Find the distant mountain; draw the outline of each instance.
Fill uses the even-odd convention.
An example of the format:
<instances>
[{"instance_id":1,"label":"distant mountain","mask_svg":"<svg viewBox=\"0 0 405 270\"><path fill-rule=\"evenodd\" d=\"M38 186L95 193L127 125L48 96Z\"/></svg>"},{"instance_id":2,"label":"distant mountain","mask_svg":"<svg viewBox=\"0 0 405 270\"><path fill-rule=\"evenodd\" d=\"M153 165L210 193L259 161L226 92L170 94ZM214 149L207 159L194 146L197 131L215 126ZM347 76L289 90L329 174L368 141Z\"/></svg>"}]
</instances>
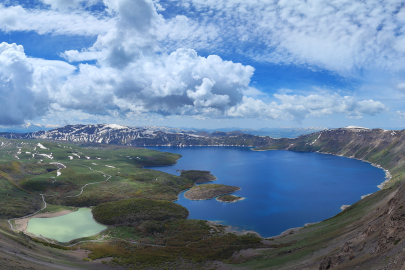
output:
<instances>
[{"instance_id":1,"label":"distant mountain","mask_svg":"<svg viewBox=\"0 0 405 270\"><path fill-rule=\"evenodd\" d=\"M37 139L85 143L97 143L134 146L217 146L237 146L256 147L266 149L283 149L303 151L320 151L325 152L325 145L332 145L337 149L347 149L343 147L351 147L348 152L362 144L371 145L375 144L376 149L385 144L393 143L392 140L400 134L405 134L405 131L393 131L378 129L371 129L356 127L350 127L335 129L328 129L309 134L302 135L296 138L272 138L268 136L261 136L246 134L241 131L233 131L229 132L217 131L210 133L206 131L201 131L176 129L156 127L132 127L114 124L99 124L95 125L69 125L54 129L23 133L6 132L0 133L0 136L11 139Z\"/></svg>"},{"instance_id":2,"label":"distant mountain","mask_svg":"<svg viewBox=\"0 0 405 270\"><path fill-rule=\"evenodd\" d=\"M216 131L212 133L191 131L176 130L176 132L163 131L162 128L150 127L134 127L112 124L99 124L97 125L70 125L46 131L38 131L26 133L20 133L6 132L0 133L0 136L11 139L40 139L58 141L63 141L87 143L98 143L122 145L137 146L267 146L275 139L268 137L261 137L243 133L239 131L227 132Z\"/></svg>"},{"instance_id":3,"label":"distant mountain","mask_svg":"<svg viewBox=\"0 0 405 270\"><path fill-rule=\"evenodd\" d=\"M233 127L229 128L209 129L184 128L155 127L146 127L149 128L170 132L194 133L197 134L210 134L217 131L226 132L239 131L245 134L249 134L259 136L268 136L274 138L294 138L298 136L315 132L328 129L324 127L316 127L294 128L285 127L277 128L270 128L252 129Z\"/></svg>"}]
</instances>

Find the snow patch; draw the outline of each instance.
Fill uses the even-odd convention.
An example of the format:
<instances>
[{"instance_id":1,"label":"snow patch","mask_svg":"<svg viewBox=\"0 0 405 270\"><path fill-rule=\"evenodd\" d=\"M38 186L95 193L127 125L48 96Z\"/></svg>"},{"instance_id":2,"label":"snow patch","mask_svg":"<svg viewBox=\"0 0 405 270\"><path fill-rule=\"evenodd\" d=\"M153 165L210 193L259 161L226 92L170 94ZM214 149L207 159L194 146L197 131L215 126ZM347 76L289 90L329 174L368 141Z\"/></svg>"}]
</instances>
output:
<instances>
[{"instance_id":1,"label":"snow patch","mask_svg":"<svg viewBox=\"0 0 405 270\"><path fill-rule=\"evenodd\" d=\"M106 165L104 165L104 166L112 168L116 168L114 166Z\"/></svg>"},{"instance_id":2,"label":"snow patch","mask_svg":"<svg viewBox=\"0 0 405 270\"><path fill-rule=\"evenodd\" d=\"M38 143L37 146L42 149L46 150L50 150L44 146L40 143ZM34 150L35 150L35 149L34 148Z\"/></svg>"},{"instance_id":3,"label":"snow patch","mask_svg":"<svg viewBox=\"0 0 405 270\"><path fill-rule=\"evenodd\" d=\"M122 125L114 124L107 124L109 125L105 125L105 127L113 129L127 129L128 127Z\"/></svg>"},{"instance_id":4,"label":"snow patch","mask_svg":"<svg viewBox=\"0 0 405 270\"><path fill-rule=\"evenodd\" d=\"M72 160L73 160L73 156L67 156Z\"/></svg>"},{"instance_id":5,"label":"snow patch","mask_svg":"<svg viewBox=\"0 0 405 270\"><path fill-rule=\"evenodd\" d=\"M63 164L58 162L51 162L53 163L49 163L55 165L61 169L63 169L67 167Z\"/></svg>"},{"instance_id":6,"label":"snow patch","mask_svg":"<svg viewBox=\"0 0 405 270\"><path fill-rule=\"evenodd\" d=\"M348 126L344 128L347 129L365 129L369 130L369 128L354 126Z\"/></svg>"},{"instance_id":7,"label":"snow patch","mask_svg":"<svg viewBox=\"0 0 405 270\"><path fill-rule=\"evenodd\" d=\"M85 156L85 158L89 160L90 158L91 157Z\"/></svg>"},{"instance_id":8,"label":"snow patch","mask_svg":"<svg viewBox=\"0 0 405 270\"><path fill-rule=\"evenodd\" d=\"M38 154L36 155L43 156L44 156L50 159L53 159L52 152L50 155L44 154Z\"/></svg>"},{"instance_id":9,"label":"snow patch","mask_svg":"<svg viewBox=\"0 0 405 270\"><path fill-rule=\"evenodd\" d=\"M319 133L321 134L317 137L318 138L314 140L310 145L312 145L321 137L322 133Z\"/></svg>"},{"instance_id":10,"label":"snow patch","mask_svg":"<svg viewBox=\"0 0 405 270\"><path fill-rule=\"evenodd\" d=\"M78 157L80 160L80 156L78 154L74 153L71 154L74 155Z\"/></svg>"},{"instance_id":11,"label":"snow patch","mask_svg":"<svg viewBox=\"0 0 405 270\"><path fill-rule=\"evenodd\" d=\"M342 211L348 208L349 207L351 206L349 205L342 205L341 208Z\"/></svg>"}]
</instances>

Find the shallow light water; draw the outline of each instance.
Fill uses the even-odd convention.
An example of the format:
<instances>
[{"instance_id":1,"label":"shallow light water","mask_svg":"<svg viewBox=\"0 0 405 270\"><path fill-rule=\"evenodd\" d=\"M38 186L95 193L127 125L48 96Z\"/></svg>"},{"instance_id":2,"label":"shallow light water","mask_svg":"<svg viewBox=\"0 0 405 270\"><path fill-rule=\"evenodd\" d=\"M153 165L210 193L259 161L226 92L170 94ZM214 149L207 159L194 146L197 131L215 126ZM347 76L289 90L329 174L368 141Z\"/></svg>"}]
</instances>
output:
<instances>
[{"instance_id":1,"label":"shallow light water","mask_svg":"<svg viewBox=\"0 0 405 270\"><path fill-rule=\"evenodd\" d=\"M176 170L208 170L218 178L214 183L238 186L242 189L232 194L247 198L235 203L227 203L219 202L214 199L202 201L192 201L184 198L184 192L179 195L178 203L186 207L190 212L189 218L219 221L223 224L233 226L240 230L253 230L265 237L277 235L290 228L302 226L306 223L318 222L338 214L342 205L350 205L360 200L362 195L372 193L378 190L377 186L385 180L385 172L368 163L353 159L342 157L317 153L309 153L286 151L253 151L245 147L147 147L155 150L178 153L183 156L176 165L171 166L150 168L172 174L180 175Z\"/></svg>"},{"instance_id":2,"label":"shallow light water","mask_svg":"<svg viewBox=\"0 0 405 270\"><path fill-rule=\"evenodd\" d=\"M96 222L93 218L90 208L80 208L78 211L61 216L57 217L49 218L34 218L30 219L28 224L27 231L36 235L41 235L48 238L54 239L60 242L67 242L74 239L91 236L100 232L107 228L107 226L102 225Z\"/></svg>"}]
</instances>

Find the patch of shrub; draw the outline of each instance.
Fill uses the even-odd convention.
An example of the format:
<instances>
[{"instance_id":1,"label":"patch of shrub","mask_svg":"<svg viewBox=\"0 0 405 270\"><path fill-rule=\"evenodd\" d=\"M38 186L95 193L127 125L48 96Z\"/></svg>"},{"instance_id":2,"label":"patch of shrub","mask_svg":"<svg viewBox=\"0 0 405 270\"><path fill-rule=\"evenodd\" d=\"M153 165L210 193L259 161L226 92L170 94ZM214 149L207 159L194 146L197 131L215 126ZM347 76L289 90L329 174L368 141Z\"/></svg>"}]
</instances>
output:
<instances>
[{"instance_id":1,"label":"patch of shrub","mask_svg":"<svg viewBox=\"0 0 405 270\"><path fill-rule=\"evenodd\" d=\"M180 176L181 177L191 180L195 183L203 183L216 180L217 178L208 171L194 170L182 170Z\"/></svg>"},{"instance_id":2,"label":"patch of shrub","mask_svg":"<svg viewBox=\"0 0 405 270\"><path fill-rule=\"evenodd\" d=\"M33 191L38 191L45 192L47 188L45 184L39 181L25 180L23 180L19 182L20 187L24 189L24 190Z\"/></svg>"},{"instance_id":3,"label":"patch of shrub","mask_svg":"<svg viewBox=\"0 0 405 270\"><path fill-rule=\"evenodd\" d=\"M175 203L167 201L161 201L145 199L129 199L112 202L104 203L97 206L92 210L93 216L95 220L103 224L110 225L138 225L142 222L147 221L162 221L176 219L187 219L189 212L185 207Z\"/></svg>"}]
</instances>

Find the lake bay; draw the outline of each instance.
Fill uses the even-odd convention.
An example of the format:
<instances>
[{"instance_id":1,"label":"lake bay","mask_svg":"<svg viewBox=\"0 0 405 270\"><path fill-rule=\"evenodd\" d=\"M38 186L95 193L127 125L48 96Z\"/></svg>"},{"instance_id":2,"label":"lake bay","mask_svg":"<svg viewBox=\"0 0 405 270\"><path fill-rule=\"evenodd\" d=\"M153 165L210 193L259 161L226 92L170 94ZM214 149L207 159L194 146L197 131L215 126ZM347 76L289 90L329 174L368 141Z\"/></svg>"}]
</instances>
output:
<instances>
[{"instance_id":1,"label":"lake bay","mask_svg":"<svg viewBox=\"0 0 405 270\"><path fill-rule=\"evenodd\" d=\"M246 147L146 147L161 151L181 154L182 158L173 166L150 168L176 175L181 174L176 170L208 170L219 179L210 183L239 186L241 190L232 194L247 198L235 203L223 203L214 199L202 201L192 201L184 198L184 192L180 194L177 203L187 208L190 212L189 219L201 219L220 222L225 225L230 225L240 230L254 230L264 237L274 236L290 228L303 226L307 223L318 222L338 214L342 205L350 205L360 200L362 195L372 193L378 190L377 186L385 180L385 172L381 169L374 167L368 163L348 158L317 153L309 153L286 151L253 151Z\"/></svg>"}]
</instances>

